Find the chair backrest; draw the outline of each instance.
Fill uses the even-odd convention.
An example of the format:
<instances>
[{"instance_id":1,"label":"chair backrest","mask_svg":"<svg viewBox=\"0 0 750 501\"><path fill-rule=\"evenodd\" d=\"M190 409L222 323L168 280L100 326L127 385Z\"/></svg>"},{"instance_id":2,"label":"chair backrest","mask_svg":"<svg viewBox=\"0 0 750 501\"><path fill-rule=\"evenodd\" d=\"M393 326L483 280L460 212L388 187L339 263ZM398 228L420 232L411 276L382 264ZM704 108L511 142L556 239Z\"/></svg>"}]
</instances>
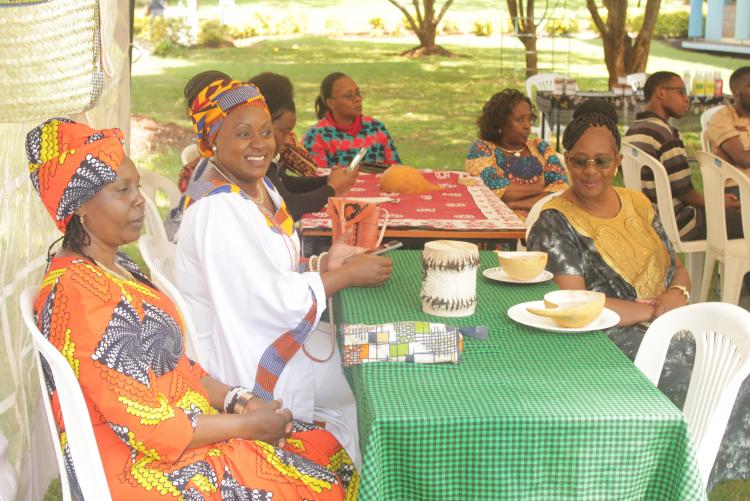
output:
<instances>
[{"instance_id":1,"label":"chair backrest","mask_svg":"<svg viewBox=\"0 0 750 501\"><path fill-rule=\"evenodd\" d=\"M192 143L183 148L181 155L181 161L183 166L187 164L192 160L197 159L200 155L196 143Z\"/></svg>"},{"instance_id":2,"label":"chair backrest","mask_svg":"<svg viewBox=\"0 0 750 501\"><path fill-rule=\"evenodd\" d=\"M146 211L145 228L147 233L162 238L166 239L167 235L164 226L164 222L158 209L157 193L161 192L167 197L170 209L176 207L179 203L181 195L177 186L173 181L155 172L144 169L139 170L141 177L141 191L146 199Z\"/></svg>"},{"instance_id":3,"label":"chair backrest","mask_svg":"<svg viewBox=\"0 0 750 501\"><path fill-rule=\"evenodd\" d=\"M648 74L644 72L634 73L626 75L626 81L627 85L631 86L633 91L637 91L643 88L648 77Z\"/></svg>"},{"instance_id":4,"label":"chair backrest","mask_svg":"<svg viewBox=\"0 0 750 501\"><path fill-rule=\"evenodd\" d=\"M620 150L623 156L621 165L623 176L623 180L625 188L636 191L642 191L641 181L640 177L641 171L641 166L637 158L638 153L640 150L627 142L623 141Z\"/></svg>"},{"instance_id":5,"label":"chair backrest","mask_svg":"<svg viewBox=\"0 0 750 501\"><path fill-rule=\"evenodd\" d=\"M36 287L30 287L21 292L20 299L20 306L22 317L31 336L37 356L37 366L42 398L57 458L64 500L71 500L71 488L64 462L59 433L53 415L47 391L41 360L46 362L54 381L65 427L68 447L82 495L85 499L98 500L107 500L111 497L87 407L83 394L76 378L67 360L40 332L34 320L33 305L40 290Z\"/></svg>"},{"instance_id":6,"label":"chair backrest","mask_svg":"<svg viewBox=\"0 0 750 501\"><path fill-rule=\"evenodd\" d=\"M738 306L726 303L698 303L675 309L664 314L652 322L641 343L634 363L654 384L658 383L670 342L674 334L683 331L691 332L695 340L696 350L692 373L683 412L695 444L699 469L706 485L731 413L741 385L750 372L750 312Z\"/></svg>"},{"instance_id":7,"label":"chair backrest","mask_svg":"<svg viewBox=\"0 0 750 501\"><path fill-rule=\"evenodd\" d=\"M652 171L655 183L658 214L667 235L677 252L687 252L680 237L676 217L674 212L673 197L667 171L663 164L653 157L637 147L624 141L621 148L623 156L622 168L626 187L641 191L640 173L643 167L647 167ZM695 252L698 244L692 241L690 251ZM628 184L633 185L637 183L637 188L630 188Z\"/></svg>"},{"instance_id":8,"label":"chair backrest","mask_svg":"<svg viewBox=\"0 0 750 501\"><path fill-rule=\"evenodd\" d=\"M700 138L701 150L705 152L711 153L712 151L711 143L709 137L707 129L703 129L700 133Z\"/></svg>"},{"instance_id":9,"label":"chair backrest","mask_svg":"<svg viewBox=\"0 0 750 501\"><path fill-rule=\"evenodd\" d=\"M700 117L701 129L706 130L709 122L714 113L715 113L725 105L718 105L720 106L715 106L707 109L702 113Z\"/></svg>"},{"instance_id":10,"label":"chair backrest","mask_svg":"<svg viewBox=\"0 0 750 501\"><path fill-rule=\"evenodd\" d=\"M739 184L746 180L743 174L730 164L710 153L704 152L696 152L703 180L704 196L706 208L707 228L707 239L713 249L721 253L726 248L728 237L726 227L725 202L724 196L725 184L728 179L733 179ZM743 229L745 225L745 216L749 212L743 207Z\"/></svg>"},{"instance_id":11,"label":"chair backrest","mask_svg":"<svg viewBox=\"0 0 750 501\"><path fill-rule=\"evenodd\" d=\"M561 195L564 192L562 191L551 193L534 203L527 216L525 221L526 231L526 235L527 239L533 225L537 220L545 204L557 196Z\"/></svg>"},{"instance_id":12,"label":"chair backrest","mask_svg":"<svg viewBox=\"0 0 750 501\"><path fill-rule=\"evenodd\" d=\"M161 239L152 235L142 235L138 242L140 252L151 273L151 278L155 285L168 295L176 305L182 317L186 332L186 353L188 357L202 364L206 362L199 355L196 330L186 301L174 284L174 261L176 250L176 244L166 239Z\"/></svg>"},{"instance_id":13,"label":"chair backrest","mask_svg":"<svg viewBox=\"0 0 750 501\"><path fill-rule=\"evenodd\" d=\"M554 90L555 78L567 78L563 75L551 73L539 73L526 79L526 94L533 102L534 96L533 92L535 87L538 90L550 91Z\"/></svg>"}]
</instances>

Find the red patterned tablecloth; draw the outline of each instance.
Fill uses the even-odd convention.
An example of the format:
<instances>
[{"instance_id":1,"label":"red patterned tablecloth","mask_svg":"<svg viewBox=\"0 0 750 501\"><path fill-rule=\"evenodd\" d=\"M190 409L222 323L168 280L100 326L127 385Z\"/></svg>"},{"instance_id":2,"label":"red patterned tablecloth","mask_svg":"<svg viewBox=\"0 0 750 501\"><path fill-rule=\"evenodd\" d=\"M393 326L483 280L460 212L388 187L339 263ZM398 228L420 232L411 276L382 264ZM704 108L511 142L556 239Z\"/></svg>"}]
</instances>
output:
<instances>
[{"instance_id":1,"label":"red patterned tablecloth","mask_svg":"<svg viewBox=\"0 0 750 501\"><path fill-rule=\"evenodd\" d=\"M411 229L473 231L525 231L525 224L500 199L481 182L475 186L465 186L457 182L459 176L465 176L465 173L456 171L437 171L421 170L425 177L432 183L441 186L442 190L417 195L381 193L379 189L380 174L360 173L355 184L347 195L347 198L357 198L388 197L396 201L379 203L389 214L388 229ZM330 229L331 225L330 220L325 212L306 214L301 220L303 230L317 230Z\"/></svg>"}]
</instances>

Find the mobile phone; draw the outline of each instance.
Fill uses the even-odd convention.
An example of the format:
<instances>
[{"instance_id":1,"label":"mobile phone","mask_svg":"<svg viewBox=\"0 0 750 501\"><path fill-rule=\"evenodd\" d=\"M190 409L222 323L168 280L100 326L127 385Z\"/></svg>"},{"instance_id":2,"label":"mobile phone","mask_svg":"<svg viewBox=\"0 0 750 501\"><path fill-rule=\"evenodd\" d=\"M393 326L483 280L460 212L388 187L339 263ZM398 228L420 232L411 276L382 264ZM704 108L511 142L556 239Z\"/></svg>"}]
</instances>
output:
<instances>
[{"instance_id":1,"label":"mobile phone","mask_svg":"<svg viewBox=\"0 0 750 501\"><path fill-rule=\"evenodd\" d=\"M372 255L379 255L389 251L397 249L403 246L403 244L401 241L393 240L372 249L365 251L365 254Z\"/></svg>"},{"instance_id":2,"label":"mobile phone","mask_svg":"<svg viewBox=\"0 0 750 501\"><path fill-rule=\"evenodd\" d=\"M357 168L357 167L367 153L368 149L367 147L362 147L359 151L355 156L348 167L348 169L350 172Z\"/></svg>"}]
</instances>

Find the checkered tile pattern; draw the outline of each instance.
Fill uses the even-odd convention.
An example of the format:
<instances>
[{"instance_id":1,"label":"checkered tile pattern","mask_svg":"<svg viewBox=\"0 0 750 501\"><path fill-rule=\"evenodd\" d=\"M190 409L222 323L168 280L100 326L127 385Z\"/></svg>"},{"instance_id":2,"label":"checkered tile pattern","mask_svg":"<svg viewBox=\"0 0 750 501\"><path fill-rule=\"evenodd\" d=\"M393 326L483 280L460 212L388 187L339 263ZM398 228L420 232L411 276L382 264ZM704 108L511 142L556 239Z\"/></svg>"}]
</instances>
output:
<instances>
[{"instance_id":1,"label":"checkered tile pattern","mask_svg":"<svg viewBox=\"0 0 750 501\"><path fill-rule=\"evenodd\" d=\"M428 365L371 363L347 368L345 373L357 399L360 438L364 457L359 499L427 500L476 499L687 500L706 499L683 414L647 380L603 333L552 333L518 325L505 314L510 305L542 298L555 284L517 285L495 283L479 275L477 284L478 306L474 316L450 320L454 326L489 325L489 340L465 338L461 363ZM419 293L422 272L420 251L394 251L394 274L382 288L349 288L336 297L333 311L338 324L414 320L445 322L442 318L422 314ZM495 255L482 251L480 270L498 265Z\"/></svg>"}]
</instances>

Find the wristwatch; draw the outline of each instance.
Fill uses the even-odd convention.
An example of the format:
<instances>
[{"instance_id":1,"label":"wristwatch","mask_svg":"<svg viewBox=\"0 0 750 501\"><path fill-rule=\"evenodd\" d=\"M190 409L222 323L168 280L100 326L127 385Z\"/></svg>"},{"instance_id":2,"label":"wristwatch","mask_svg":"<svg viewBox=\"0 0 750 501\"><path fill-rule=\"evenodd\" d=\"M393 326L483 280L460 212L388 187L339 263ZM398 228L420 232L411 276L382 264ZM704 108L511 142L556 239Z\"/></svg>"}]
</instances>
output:
<instances>
[{"instance_id":1,"label":"wristwatch","mask_svg":"<svg viewBox=\"0 0 750 501\"><path fill-rule=\"evenodd\" d=\"M685 299L687 305L688 304L690 303L690 293L688 289L685 286L681 285L673 285L669 287L669 290L674 289L681 291Z\"/></svg>"}]
</instances>

